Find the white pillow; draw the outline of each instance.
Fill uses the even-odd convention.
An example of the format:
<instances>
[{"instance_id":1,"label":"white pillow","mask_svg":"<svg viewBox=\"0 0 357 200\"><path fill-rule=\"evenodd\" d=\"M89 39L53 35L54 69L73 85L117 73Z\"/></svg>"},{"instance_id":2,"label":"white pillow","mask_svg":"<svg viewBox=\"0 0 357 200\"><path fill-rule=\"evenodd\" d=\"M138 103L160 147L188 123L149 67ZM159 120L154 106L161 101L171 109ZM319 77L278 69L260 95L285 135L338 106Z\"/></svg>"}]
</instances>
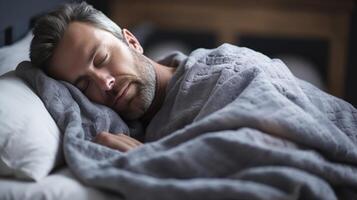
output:
<instances>
[{"instance_id":1,"label":"white pillow","mask_svg":"<svg viewBox=\"0 0 357 200\"><path fill-rule=\"evenodd\" d=\"M1 75L9 71L14 70L19 63L24 60L29 60L29 50L31 41L33 37L32 31L30 31L25 37L9 46L5 46L0 48L0 75Z\"/></svg>"},{"instance_id":2,"label":"white pillow","mask_svg":"<svg viewBox=\"0 0 357 200\"><path fill-rule=\"evenodd\" d=\"M0 89L1 93L0 100L0 175L13 176L18 178L38 181L48 175L53 168L62 161L62 157L61 142L62 136L59 129L42 102L39 98L24 81L16 76L14 70L0 77Z\"/></svg>"}]
</instances>

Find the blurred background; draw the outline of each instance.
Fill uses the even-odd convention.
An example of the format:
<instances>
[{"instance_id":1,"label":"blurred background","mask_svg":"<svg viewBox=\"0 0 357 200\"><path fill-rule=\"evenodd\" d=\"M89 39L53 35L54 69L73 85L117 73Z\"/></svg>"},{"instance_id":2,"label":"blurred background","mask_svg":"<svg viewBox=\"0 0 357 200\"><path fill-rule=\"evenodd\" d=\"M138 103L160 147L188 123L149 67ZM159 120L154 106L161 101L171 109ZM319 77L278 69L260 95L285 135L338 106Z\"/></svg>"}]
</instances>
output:
<instances>
[{"instance_id":1,"label":"blurred background","mask_svg":"<svg viewBox=\"0 0 357 200\"><path fill-rule=\"evenodd\" d=\"M146 56L156 60L174 50L188 54L193 50L199 48L214 48L225 42L254 49L274 58L281 58L296 76L310 82L321 89L346 100L357 107L357 12L355 0L170 0L89 0L87 2L106 14L121 27L127 28L135 34L144 48ZM13 14L0 13L1 29L6 29L7 20L18 17L20 12L30 12L37 17L67 0L61 0L7 1L1 0L0 7L6 6ZM8 40L15 40L23 36L24 31L18 32L9 39L9 34L5 32L1 36ZM27 23L17 28L27 29ZM34 23L35 17L30 24Z\"/></svg>"}]
</instances>

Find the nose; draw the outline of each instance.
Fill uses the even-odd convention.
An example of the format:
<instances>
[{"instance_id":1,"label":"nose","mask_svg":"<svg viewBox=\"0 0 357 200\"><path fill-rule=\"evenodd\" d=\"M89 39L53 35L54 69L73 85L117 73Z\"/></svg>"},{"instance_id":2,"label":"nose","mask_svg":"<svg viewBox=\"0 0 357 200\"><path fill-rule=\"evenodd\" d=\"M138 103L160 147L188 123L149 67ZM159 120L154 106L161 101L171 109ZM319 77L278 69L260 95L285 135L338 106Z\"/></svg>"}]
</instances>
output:
<instances>
[{"instance_id":1,"label":"nose","mask_svg":"<svg viewBox=\"0 0 357 200\"><path fill-rule=\"evenodd\" d=\"M112 89L114 85L115 81L115 78L112 76L111 76L109 72L102 70L98 69L94 69L91 71L91 75L93 79L99 88L104 91L108 91Z\"/></svg>"}]
</instances>

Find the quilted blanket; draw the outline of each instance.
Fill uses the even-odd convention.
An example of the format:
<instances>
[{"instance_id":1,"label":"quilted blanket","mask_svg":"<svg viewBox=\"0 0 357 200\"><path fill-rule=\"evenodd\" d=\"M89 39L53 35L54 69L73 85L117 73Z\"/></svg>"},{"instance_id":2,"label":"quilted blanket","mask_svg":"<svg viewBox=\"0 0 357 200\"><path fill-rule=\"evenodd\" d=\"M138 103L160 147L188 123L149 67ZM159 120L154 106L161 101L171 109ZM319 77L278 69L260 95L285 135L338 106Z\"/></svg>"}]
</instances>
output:
<instances>
[{"instance_id":1,"label":"quilted blanket","mask_svg":"<svg viewBox=\"0 0 357 200\"><path fill-rule=\"evenodd\" d=\"M357 199L357 119L357 111L351 104L332 96L293 76L283 62L266 56L249 49L226 44L215 49L199 49L186 56L182 54L174 54L165 59L166 64L175 63L177 69L167 88L167 94L163 106L148 126L145 133L146 143L138 148L125 153L92 143L92 138L100 131L130 134L131 129L111 109L90 102L74 87L67 83L56 81L48 77L39 70L31 67L29 63L22 63L17 69L17 74L29 82L40 97L64 134L64 152L67 164L77 178L88 185L118 194L118 199L136 200L141 199L163 200L240 199L258 200L267 199L319 199L323 200L346 199Z\"/></svg>"}]
</instances>

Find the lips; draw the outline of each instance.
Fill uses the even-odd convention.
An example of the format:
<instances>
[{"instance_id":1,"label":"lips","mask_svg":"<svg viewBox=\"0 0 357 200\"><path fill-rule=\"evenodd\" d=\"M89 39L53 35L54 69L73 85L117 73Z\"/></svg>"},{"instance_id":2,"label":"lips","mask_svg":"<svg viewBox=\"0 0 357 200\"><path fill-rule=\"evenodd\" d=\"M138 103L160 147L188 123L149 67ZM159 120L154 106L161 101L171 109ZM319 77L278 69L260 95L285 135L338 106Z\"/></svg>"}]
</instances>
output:
<instances>
[{"instance_id":1,"label":"lips","mask_svg":"<svg viewBox=\"0 0 357 200\"><path fill-rule=\"evenodd\" d=\"M113 102L113 106L114 106L120 102L122 102L123 101L125 96L126 96L128 90L131 83L129 82L125 83L124 83L122 88L121 89L118 93Z\"/></svg>"}]
</instances>

